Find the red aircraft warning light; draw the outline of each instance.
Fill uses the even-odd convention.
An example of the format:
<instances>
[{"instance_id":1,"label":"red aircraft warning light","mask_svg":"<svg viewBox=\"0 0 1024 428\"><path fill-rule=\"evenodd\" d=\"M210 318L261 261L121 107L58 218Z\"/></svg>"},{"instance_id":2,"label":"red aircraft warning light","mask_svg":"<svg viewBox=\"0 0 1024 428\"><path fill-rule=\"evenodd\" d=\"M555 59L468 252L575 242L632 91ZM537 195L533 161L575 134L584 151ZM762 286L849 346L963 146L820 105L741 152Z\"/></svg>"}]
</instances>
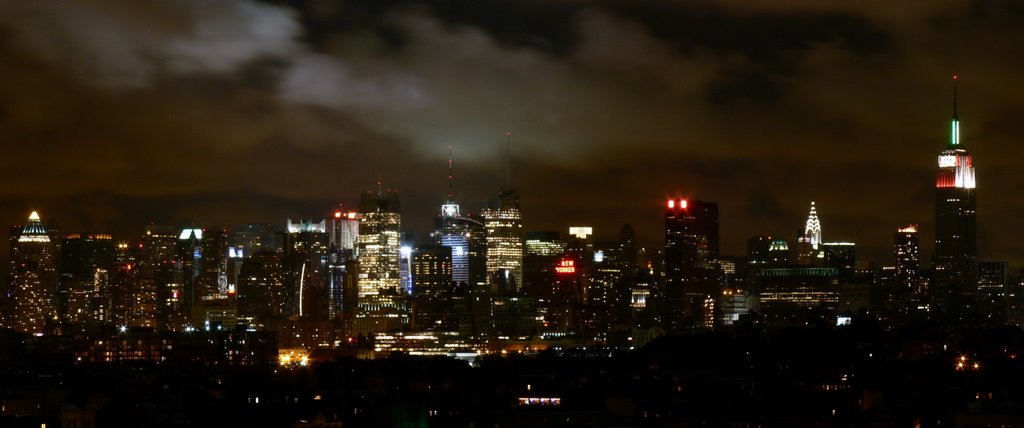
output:
<instances>
[{"instance_id":1,"label":"red aircraft warning light","mask_svg":"<svg viewBox=\"0 0 1024 428\"><path fill-rule=\"evenodd\" d=\"M680 209L687 209L688 204L686 199L681 199L677 200L673 199L669 199L667 202L668 209L674 209L677 207Z\"/></svg>"}]
</instances>

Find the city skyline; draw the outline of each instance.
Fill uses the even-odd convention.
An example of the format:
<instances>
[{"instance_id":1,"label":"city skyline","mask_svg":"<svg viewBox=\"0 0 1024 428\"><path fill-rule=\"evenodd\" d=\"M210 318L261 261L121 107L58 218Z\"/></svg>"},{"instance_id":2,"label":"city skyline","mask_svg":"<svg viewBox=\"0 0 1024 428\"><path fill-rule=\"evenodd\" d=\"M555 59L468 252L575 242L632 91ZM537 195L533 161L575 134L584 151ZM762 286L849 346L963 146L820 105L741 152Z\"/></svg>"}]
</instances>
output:
<instances>
[{"instance_id":1,"label":"city skyline","mask_svg":"<svg viewBox=\"0 0 1024 428\"><path fill-rule=\"evenodd\" d=\"M777 4L756 6L736 3L673 5L646 1L627 6L606 3L532 4L496 3L490 8L468 10L412 3L384 3L377 9L355 2L326 8L238 2L212 6L200 3L146 8L87 3L76 6L7 5L1 25L8 30L0 136L8 142L0 195L0 217L17 224L33 209L58 222L62 230L136 235L147 223L237 224L319 216L340 202L354 206L359 192L375 187L377 177L402 193L407 229L425 235L445 194L447 148L454 145L456 198L464 211L478 212L504 179L505 131L512 130L514 180L521 191L524 230L560 230L578 224L594 226L598 239L613 238L623 222L633 224L643 245L660 247L660 202L669 197L712 200L721 204L722 254L742 254L746 238L764 233L794 241L810 200L816 200L826 240L857 241L859 254L883 264L891 261L889 239L896 226L919 224L924 262L928 266L933 249L934 154L947 142L951 73L960 72L962 138L980 163L979 260L1005 259L1021 267L1024 247L1013 238L1023 231L1012 215L1021 207L1012 194L1024 183L1013 173L1018 156L1014 75L1022 66L1008 43L1021 20L1009 7L956 2L910 6ZM712 24L743 29L726 38ZM522 20L493 20L492 15L523 16ZM672 17L675 26L656 19L660 15ZM547 20L524 19L542 13Z\"/></svg>"}]
</instances>

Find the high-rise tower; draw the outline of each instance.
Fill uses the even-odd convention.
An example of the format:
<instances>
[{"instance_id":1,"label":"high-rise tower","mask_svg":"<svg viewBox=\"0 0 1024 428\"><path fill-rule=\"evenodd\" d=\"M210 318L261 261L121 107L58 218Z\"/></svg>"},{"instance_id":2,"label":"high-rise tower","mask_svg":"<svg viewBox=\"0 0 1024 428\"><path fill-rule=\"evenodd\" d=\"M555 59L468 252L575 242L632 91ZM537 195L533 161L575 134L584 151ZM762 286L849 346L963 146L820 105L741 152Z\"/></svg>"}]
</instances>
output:
<instances>
[{"instance_id":1,"label":"high-rise tower","mask_svg":"<svg viewBox=\"0 0 1024 428\"><path fill-rule=\"evenodd\" d=\"M935 252L933 262L935 273L936 286L941 290L958 290L962 293L969 293L975 290L977 271L976 193L975 169L972 156L960 143L960 135L956 88L957 76L954 76L953 110L950 133L950 141L946 149L939 153L936 185L935 222Z\"/></svg>"},{"instance_id":2,"label":"high-rise tower","mask_svg":"<svg viewBox=\"0 0 1024 428\"><path fill-rule=\"evenodd\" d=\"M397 190L384 193L364 193L361 198L359 213L360 221L359 229L360 233L357 240L357 250L361 271L359 283L359 298L379 294L383 288L397 289L400 285L399 270L399 263L401 216Z\"/></svg>"},{"instance_id":3,"label":"high-rise tower","mask_svg":"<svg viewBox=\"0 0 1024 428\"><path fill-rule=\"evenodd\" d=\"M519 194L518 190L512 187L510 179L510 168L506 170L506 184L498 194L489 202L488 207L482 211L486 230L487 255L486 260L487 281L492 290L503 292L512 292L519 291L522 286L522 270L523 250L522 223ZM510 162L510 148L507 161Z\"/></svg>"},{"instance_id":4,"label":"high-rise tower","mask_svg":"<svg viewBox=\"0 0 1024 428\"><path fill-rule=\"evenodd\" d=\"M822 254L821 247L822 241L822 235L821 224L817 214L815 202L812 199L809 213L803 231L798 233L796 249L797 253L797 264L806 266L820 264L818 259Z\"/></svg>"},{"instance_id":5,"label":"high-rise tower","mask_svg":"<svg viewBox=\"0 0 1024 428\"><path fill-rule=\"evenodd\" d=\"M358 309L354 319L353 334L370 334L399 329L408 324L409 318L407 299L409 290L401 289L402 283L400 275L401 227L400 205L397 191L390 190L385 193L379 189L376 194L370 192L362 194L359 211L360 222L357 246L359 271L356 297Z\"/></svg>"},{"instance_id":6,"label":"high-rise tower","mask_svg":"<svg viewBox=\"0 0 1024 428\"><path fill-rule=\"evenodd\" d=\"M453 176L451 146L449 146L448 173L448 192L446 202L441 206L441 210L436 222L436 241L441 245L449 248L451 252L450 281L455 284L470 284L470 240L471 236L470 229L474 221L461 215L459 206L454 199L454 180Z\"/></svg>"},{"instance_id":7,"label":"high-rise tower","mask_svg":"<svg viewBox=\"0 0 1024 428\"><path fill-rule=\"evenodd\" d=\"M54 245L38 214L33 211L17 238L11 237L9 285L7 297L11 300L10 309L7 315L7 326L21 332L36 334L44 333L46 324L56 319L57 276L57 256Z\"/></svg>"},{"instance_id":8,"label":"high-rise tower","mask_svg":"<svg viewBox=\"0 0 1024 428\"><path fill-rule=\"evenodd\" d=\"M893 253L895 260L895 287L894 294L899 298L910 297L915 293L918 287L918 278L920 266L920 250L919 237L917 225L912 224L905 227L898 228L894 236Z\"/></svg>"},{"instance_id":9,"label":"high-rise tower","mask_svg":"<svg viewBox=\"0 0 1024 428\"><path fill-rule=\"evenodd\" d=\"M667 331L674 332L701 327L711 327L713 316L713 299L717 294L713 276L714 268L711 262L719 258L719 219L717 203L682 199L668 199L665 212L665 267L666 325Z\"/></svg>"}]
</instances>

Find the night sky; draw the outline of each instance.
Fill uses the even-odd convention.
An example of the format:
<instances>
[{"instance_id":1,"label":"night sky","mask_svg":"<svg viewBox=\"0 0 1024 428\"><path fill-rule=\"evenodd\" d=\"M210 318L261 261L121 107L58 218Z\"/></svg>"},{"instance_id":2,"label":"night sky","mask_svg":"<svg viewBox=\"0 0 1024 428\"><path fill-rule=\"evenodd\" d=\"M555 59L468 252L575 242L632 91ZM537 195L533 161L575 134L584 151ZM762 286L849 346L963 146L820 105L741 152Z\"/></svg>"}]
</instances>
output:
<instances>
[{"instance_id":1,"label":"night sky","mask_svg":"<svg viewBox=\"0 0 1024 428\"><path fill-rule=\"evenodd\" d=\"M448 145L454 145L456 196L464 210L477 211L504 183L505 132L512 130L512 182L520 188L526 230L565 230L570 225L594 225L599 239L616 237L620 225L632 222L644 244L661 247L663 198L675 195L720 202L723 253L744 254L746 237L769 233L792 241L805 219L812 197L817 201L825 241L855 241L862 257L888 264L895 227L919 222L926 261L932 252L935 158L948 142L953 72L959 73L962 140L977 162L980 258L1024 262L1020 160L1024 154L1024 1L858 2L780 1L384 1L352 2L223 2L15 1L0 3L0 216L8 225L22 222L33 208L64 231L99 231L134 239L148 222L217 225L322 217L340 202L350 206L381 177L385 187L401 191L404 229L424 235L445 196Z\"/></svg>"}]
</instances>

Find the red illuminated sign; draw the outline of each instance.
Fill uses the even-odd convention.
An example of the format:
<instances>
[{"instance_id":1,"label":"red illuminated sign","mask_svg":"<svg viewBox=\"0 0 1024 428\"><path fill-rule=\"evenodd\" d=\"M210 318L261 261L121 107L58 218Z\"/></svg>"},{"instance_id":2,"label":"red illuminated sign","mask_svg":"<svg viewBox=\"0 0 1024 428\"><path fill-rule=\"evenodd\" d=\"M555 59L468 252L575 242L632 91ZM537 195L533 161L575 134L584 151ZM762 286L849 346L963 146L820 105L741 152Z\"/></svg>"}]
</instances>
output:
<instances>
[{"instance_id":1,"label":"red illuminated sign","mask_svg":"<svg viewBox=\"0 0 1024 428\"><path fill-rule=\"evenodd\" d=\"M555 267L555 271L560 274L572 274L576 272L574 260L568 259L564 259Z\"/></svg>"}]
</instances>

